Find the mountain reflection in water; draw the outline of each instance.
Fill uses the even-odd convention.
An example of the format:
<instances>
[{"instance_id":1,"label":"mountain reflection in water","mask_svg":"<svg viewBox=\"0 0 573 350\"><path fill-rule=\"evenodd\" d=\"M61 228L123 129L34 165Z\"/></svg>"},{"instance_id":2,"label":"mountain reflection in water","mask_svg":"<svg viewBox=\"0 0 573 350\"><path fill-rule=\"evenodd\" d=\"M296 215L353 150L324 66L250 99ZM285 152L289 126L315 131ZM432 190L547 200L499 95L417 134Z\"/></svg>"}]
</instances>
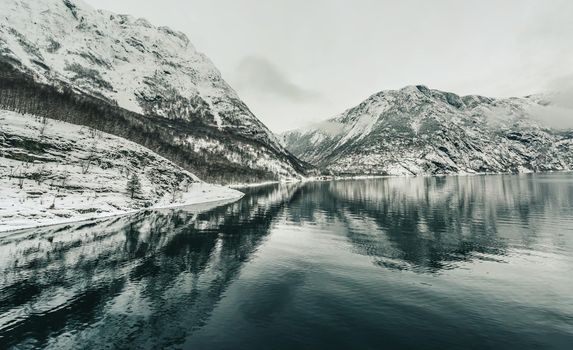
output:
<instances>
[{"instance_id":1,"label":"mountain reflection in water","mask_svg":"<svg viewBox=\"0 0 573 350\"><path fill-rule=\"evenodd\" d=\"M111 348L352 348L464 347L566 348L573 340L573 175L557 175L395 178L274 185L249 189L242 200L205 211L189 210L152 211L90 223L79 223L21 231L0 237L0 348L101 348L103 344Z\"/></svg>"}]
</instances>

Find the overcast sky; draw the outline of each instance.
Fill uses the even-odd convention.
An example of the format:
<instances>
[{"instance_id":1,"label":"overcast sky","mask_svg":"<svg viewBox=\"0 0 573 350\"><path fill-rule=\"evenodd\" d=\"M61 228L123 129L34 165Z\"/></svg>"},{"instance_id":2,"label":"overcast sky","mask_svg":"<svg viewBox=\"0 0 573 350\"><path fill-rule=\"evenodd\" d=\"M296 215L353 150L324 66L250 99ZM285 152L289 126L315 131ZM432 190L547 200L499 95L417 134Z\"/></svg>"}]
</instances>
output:
<instances>
[{"instance_id":1,"label":"overcast sky","mask_svg":"<svg viewBox=\"0 0 573 350\"><path fill-rule=\"evenodd\" d=\"M373 93L385 89L397 89L410 84L423 84L429 87L464 94L480 94L495 97L518 96L554 89L571 88L573 79L573 1L569 0L421 0L415 1L347 0L86 0L95 7L146 18L156 25L166 25L186 33L197 49L207 54L255 114L275 132L290 129L333 116L358 103Z\"/></svg>"}]
</instances>

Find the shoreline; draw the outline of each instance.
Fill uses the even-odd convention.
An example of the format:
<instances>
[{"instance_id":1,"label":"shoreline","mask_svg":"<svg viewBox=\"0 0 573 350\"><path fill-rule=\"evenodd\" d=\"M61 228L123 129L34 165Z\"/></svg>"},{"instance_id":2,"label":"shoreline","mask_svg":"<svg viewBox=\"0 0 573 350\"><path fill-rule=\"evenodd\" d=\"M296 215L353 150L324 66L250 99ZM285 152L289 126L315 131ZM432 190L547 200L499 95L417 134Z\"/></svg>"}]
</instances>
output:
<instances>
[{"instance_id":1,"label":"shoreline","mask_svg":"<svg viewBox=\"0 0 573 350\"><path fill-rule=\"evenodd\" d=\"M506 172L484 173L468 173L436 174L422 174L416 175L412 174L400 175L353 175L349 176L333 175L306 177L296 180L292 180L282 181L278 180L274 181L267 181L256 183L246 183L225 185L225 186L233 189L250 188L259 187L276 184L303 183L310 182L321 182L345 180L363 180L370 179L393 178L404 178L427 177L458 177L481 176L517 175L515 176L526 175L553 174L554 173L573 173L573 169L571 170L558 170L535 172ZM320 178L322 177L329 177L326 179Z\"/></svg>"},{"instance_id":2,"label":"shoreline","mask_svg":"<svg viewBox=\"0 0 573 350\"><path fill-rule=\"evenodd\" d=\"M244 183L234 184L224 185L232 189L249 188L260 187L269 185L278 184L296 183L308 181L307 178L300 178L302 179L292 180L287 180L283 181L277 180L271 181L267 181L255 183Z\"/></svg>"},{"instance_id":3,"label":"shoreline","mask_svg":"<svg viewBox=\"0 0 573 350\"><path fill-rule=\"evenodd\" d=\"M106 220L115 217L124 216L145 211L156 211L188 208L188 210L193 211L199 209L199 211L208 210L237 201L243 197L244 193L238 191L240 195L233 197L208 199L203 201L191 201L183 203L178 203L166 205L161 205L144 208L122 211L106 213L102 213L99 215L82 217L78 216L68 218L54 219L50 219L43 223L40 222L32 224L12 225L0 226L0 238L23 230L68 224L82 222L96 222Z\"/></svg>"},{"instance_id":4,"label":"shoreline","mask_svg":"<svg viewBox=\"0 0 573 350\"><path fill-rule=\"evenodd\" d=\"M571 170L557 170L534 172L506 172L484 173L463 173L441 174L422 174L416 175L412 174L402 175L354 175L350 176L330 175L324 175L326 176L332 177L328 179L312 178L307 178L301 182L323 182L327 181L350 180L376 179L383 178L404 178L427 177L458 177L481 176L517 175L515 176L524 175L529 175L552 174L573 173L573 169Z\"/></svg>"},{"instance_id":5,"label":"shoreline","mask_svg":"<svg viewBox=\"0 0 573 350\"><path fill-rule=\"evenodd\" d=\"M169 210L178 208L181 209L187 208L192 211L199 209L200 211L212 209L216 207L232 203L244 197L244 193L237 191L241 194L239 196L223 198L215 198L202 201L192 201L181 203L173 203L165 205L160 205L144 208L100 214L95 216L87 216L83 217L79 216L57 219L50 219L43 223L21 224L0 226L0 238L18 231L37 228L67 224L81 222L97 222L101 220L128 215L148 210L153 211ZM531 172L517 173L469 173L447 174L402 175L367 175L345 176L333 176L327 179L322 179L318 177L308 177L297 180L283 181L267 181L259 183L241 184L236 184L225 186L221 186L232 189L251 188L277 184L317 182L359 180L391 178L437 177L455 177L478 176L489 176L512 175L518 176L527 175L554 174L573 173L573 170L561 170L559 171Z\"/></svg>"},{"instance_id":6,"label":"shoreline","mask_svg":"<svg viewBox=\"0 0 573 350\"><path fill-rule=\"evenodd\" d=\"M0 143L0 232L8 232L51 225L124 215L147 209L160 209L187 206L240 198L244 195L241 191L201 181L196 176L141 145L120 137L83 126L47 118L44 123L37 117L0 108L0 139L3 135L8 140L27 140ZM137 179L130 194L129 188L131 179Z\"/></svg>"}]
</instances>

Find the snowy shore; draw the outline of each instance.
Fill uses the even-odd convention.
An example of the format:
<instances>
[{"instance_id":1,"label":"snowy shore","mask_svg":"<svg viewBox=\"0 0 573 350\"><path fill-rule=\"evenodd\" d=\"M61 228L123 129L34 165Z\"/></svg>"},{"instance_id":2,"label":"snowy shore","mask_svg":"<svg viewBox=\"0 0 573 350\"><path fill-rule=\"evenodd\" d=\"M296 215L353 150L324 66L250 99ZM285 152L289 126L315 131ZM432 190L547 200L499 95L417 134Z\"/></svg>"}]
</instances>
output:
<instances>
[{"instance_id":1,"label":"snowy shore","mask_svg":"<svg viewBox=\"0 0 573 350\"><path fill-rule=\"evenodd\" d=\"M80 222L96 222L114 217L132 214L144 210L164 211L176 209L185 210L191 212L204 212L215 208L221 206L232 203L243 197L242 192L234 198L227 195L221 196L206 196L201 198L197 198L187 203L173 205L173 204L163 207L155 207L136 210L111 212L91 216L89 215L78 215L68 218L61 218L50 220L34 220L30 218L23 218L19 220L0 222L0 237L7 234L18 231L33 228L66 224Z\"/></svg>"},{"instance_id":2,"label":"snowy shore","mask_svg":"<svg viewBox=\"0 0 573 350\"><path fill-rule=\"evenodd\" d=\"M236 200L244 196L241 192L227 187L209 184L201 181L194 175L139 145L121 138L76 125L49 119L0 110L0 232L47 225L94 219L132 213L140 210L187 206L215 202ZM138 178L134 193L129 193L128 184L133 177Z\"/></svg>"}]
</instances>

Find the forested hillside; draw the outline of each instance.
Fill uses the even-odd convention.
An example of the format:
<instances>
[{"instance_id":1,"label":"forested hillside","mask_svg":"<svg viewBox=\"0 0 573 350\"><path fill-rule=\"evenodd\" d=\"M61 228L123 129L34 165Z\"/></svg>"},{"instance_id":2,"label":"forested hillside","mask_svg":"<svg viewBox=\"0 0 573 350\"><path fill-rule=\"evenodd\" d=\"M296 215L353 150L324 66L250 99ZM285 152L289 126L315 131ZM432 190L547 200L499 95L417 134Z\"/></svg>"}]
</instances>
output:
<instances>
[{"instance_id":1,"label":"forested hillside","mask_svg":"<svg viewBox=\"0 0 573 350\"><path fill-rule=\"evenodd\" d=\"M218 183L249 182L277 179L275 175L264 170L247 168L241 164L228 162L226 155L230 151L240 152L243 144L253 147L264 147L260 142L229 133L223 133L203 124L198 119L191 122L176 119L170 120L155 116L143 115L127 110L97 98L64 86L56 87L36 82L28 76L14 69L5 62L0 62L0 108L13 111L41 116L90 127L134 141L171 160L205 180ZM196 137L199 143L204 139L206 144L210 137L217 137L228 148L212 149L210 154L195 151L198 145L180 141L192 136Z\"/></svg>"},{"instance_id":2,"label":"forested hillside","mask_svg":"<svg viewBox=\"0 0 573 350\"><path fill-rule=\"evenodd\" d=\"M20 1L8 0L0 4L0 12L7 17L0 24L0 106L6 109L43 116L90 127L125 138L145 146L197 175L204 180L219 183L236 183L299 178L305 172L305 165L285 150L275 137L251 112L221 77L219 72L205 56L194 49L185 35L163 27L155 27L144 20L93 9L83 2L74 0Z\"/></svg>"},{"instance_id":3,"label":"forested hillside","mask_svg":"<svg viewBox=\"0 0 573 350\"><path fill-rule=\"evenodd\" d=\"M242 193L226 187L208 184L164 158L133 142L91 128L45 118L0 109L0 231L12 229L120 214L144 208L152 208L237 199Z\"/></svg>"}]
</instances>

